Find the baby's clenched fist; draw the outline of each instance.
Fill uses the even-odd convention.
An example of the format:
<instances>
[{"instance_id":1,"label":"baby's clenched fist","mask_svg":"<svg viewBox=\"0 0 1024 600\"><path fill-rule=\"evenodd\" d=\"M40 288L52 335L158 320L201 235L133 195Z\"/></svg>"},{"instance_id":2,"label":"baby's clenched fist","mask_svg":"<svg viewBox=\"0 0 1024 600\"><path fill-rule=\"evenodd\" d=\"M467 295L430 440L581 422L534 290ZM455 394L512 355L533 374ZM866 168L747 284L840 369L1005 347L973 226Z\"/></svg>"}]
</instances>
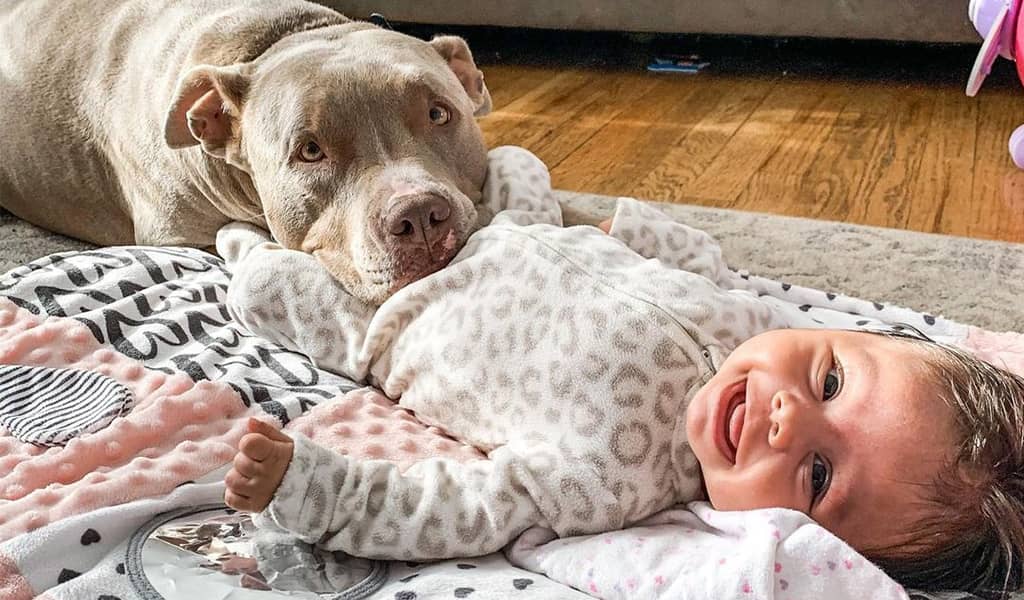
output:
<instances>
[{"instance_id":1,"label":"baby's clenched fist","mask_svg":"<svg viewBox=\"0 0 1024 600\"><path fill-rule=\"evenodd\" d=\"M269 504L282 480L293 454L294 444L292 439L263 421L250 418L248 425L249 432L241 438L232 468L225 477L226 488L224 500L227 505L237 510L248 512L260 512Z\"/></svg>"}]
</instances>

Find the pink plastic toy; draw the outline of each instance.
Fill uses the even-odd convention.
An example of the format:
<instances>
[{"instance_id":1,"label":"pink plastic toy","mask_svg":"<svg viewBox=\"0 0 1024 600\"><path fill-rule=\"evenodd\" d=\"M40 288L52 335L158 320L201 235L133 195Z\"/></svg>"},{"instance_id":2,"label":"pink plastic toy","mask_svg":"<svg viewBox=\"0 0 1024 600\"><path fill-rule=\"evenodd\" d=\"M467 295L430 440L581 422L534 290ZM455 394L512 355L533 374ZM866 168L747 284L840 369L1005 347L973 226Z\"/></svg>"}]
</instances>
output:
<instances>
[{"instance_id":1,"label":"pink plastic toy","mask_svg":"<svg viewBox=\"0 0 1024 600\"><path fill-rule=\"evenodd\" d=\"M967 95L972 97L976 95L996 58L1000 55L1015 62L1019 80L1024 84L1024 60L1016 60L1017 55L1024 57L1024 19L1019 19L1022 0L971 0L969 7L969 16L977 31L985 38L972 69L966 88ZM1020 126L1011 134L1009 141L1009 150L1014 163L1020 168L1024 169L1024 126Z\"/></svg>"}]
</instances>

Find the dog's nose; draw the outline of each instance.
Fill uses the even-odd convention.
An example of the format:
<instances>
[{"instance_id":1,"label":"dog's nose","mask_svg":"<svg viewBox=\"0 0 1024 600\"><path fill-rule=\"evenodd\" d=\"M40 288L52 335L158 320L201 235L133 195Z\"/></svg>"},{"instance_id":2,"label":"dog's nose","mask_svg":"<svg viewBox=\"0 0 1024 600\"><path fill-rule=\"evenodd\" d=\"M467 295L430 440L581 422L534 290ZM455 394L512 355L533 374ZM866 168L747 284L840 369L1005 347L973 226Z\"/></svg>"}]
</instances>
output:
<instances>
[{"instance_id":1,"label":"dog's nose","mask_svg":"<svg viewBox=\"0 0 1024 600\"><path fill-rule=\"evenodd\" d=\"M431 194L421 194L419 195L400 198L393 202L386 214L384 221L385 230L403 244L424 245L434 244L448 235L452 228L449 218L451 214L451 207L448 201L439 195Z\"/></svg>"}]
</instances>

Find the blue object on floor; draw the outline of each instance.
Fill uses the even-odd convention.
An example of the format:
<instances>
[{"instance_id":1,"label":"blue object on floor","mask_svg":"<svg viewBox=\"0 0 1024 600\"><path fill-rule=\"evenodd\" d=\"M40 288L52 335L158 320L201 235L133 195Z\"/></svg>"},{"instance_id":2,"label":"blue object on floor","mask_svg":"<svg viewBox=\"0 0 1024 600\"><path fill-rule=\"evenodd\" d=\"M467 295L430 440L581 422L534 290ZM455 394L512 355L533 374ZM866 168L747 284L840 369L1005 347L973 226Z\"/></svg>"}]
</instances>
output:
<instances>
[{"instance_id":1,"label":"blue object on floor","mask_svg":"<svg viewBox=\"0 0 1024 600\"><path fill-rule=\"evenodd\" d=\"M678 56L656 57L647 65L647 70L654 72L671 72L692 74L697 73L707 67L710 63L706 61L702 61L698 55L689 55L687 56Z\"/></svg>"}]
</instances>

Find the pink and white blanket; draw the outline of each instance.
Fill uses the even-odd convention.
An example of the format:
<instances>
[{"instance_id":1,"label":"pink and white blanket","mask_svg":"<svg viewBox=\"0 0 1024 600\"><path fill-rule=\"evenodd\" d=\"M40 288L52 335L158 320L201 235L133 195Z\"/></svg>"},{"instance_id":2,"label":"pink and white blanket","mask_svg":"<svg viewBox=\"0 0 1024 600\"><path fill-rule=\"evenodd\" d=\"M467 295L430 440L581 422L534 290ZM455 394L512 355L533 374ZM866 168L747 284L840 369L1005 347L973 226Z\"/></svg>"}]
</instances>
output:
<instances>
[{"instance_id":1,"label":"pink and white blanket","mask_svg":"<svg viewBox=\"0 0 1024 600\"><path fill-rule=\"evenodd\" d=\"M51 598L82 597L90 582L105 590L110 583L89 581L97 563L130 532L158 513L181 506L219 502L222 491L219 479L251 417L278 423L256 404L246 406L238 392L225 383L206 380L195 382L183 373L165 374L101 345L85 324L70 318L54 317L40 318L0 296L0 364L92 370L112 378L129 388L135 400L132 410L99 431L76 438L63 447L45 448L22 442L0 427L0 598L18 600L40 596ZM411 465L414 461L440 455L460 460L483 459L482 453L418 422L414 416L372 389L361 388L321 403L289 422L289 427L339 452ZM122 590L118 598L131 597L132 590ZM204 479L213 483L195 484Z\"/></svg>"}]
</instances>

